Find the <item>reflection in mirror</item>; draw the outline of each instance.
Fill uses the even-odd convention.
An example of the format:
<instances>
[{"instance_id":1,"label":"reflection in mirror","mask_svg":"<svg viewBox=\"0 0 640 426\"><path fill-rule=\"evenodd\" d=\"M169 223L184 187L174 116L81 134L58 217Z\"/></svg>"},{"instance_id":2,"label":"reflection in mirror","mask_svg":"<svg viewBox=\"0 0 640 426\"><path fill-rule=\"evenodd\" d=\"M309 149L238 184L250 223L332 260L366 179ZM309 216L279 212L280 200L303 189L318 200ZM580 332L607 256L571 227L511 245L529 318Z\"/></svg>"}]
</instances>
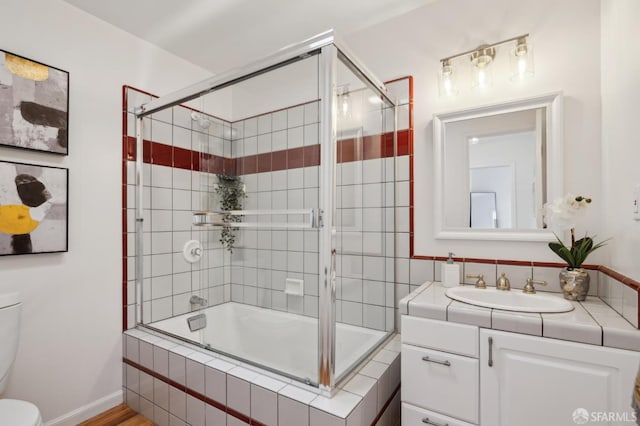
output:
<instances>
[{"instance_id":1,"label":"reflection in mirror","mask_svg":"<svg viewBox=\"0 0 640 426\"><path fill-rule=\"evenodd\" d=\"M560 94L471 110L438 115L434 116L434 136L436 181L436 230L438 238L507 239L543 240L549 238L550 233L545 230L542 215L544 203L554 194L562 192L561 168L562 160Z\"/></svg>"}]
</instances>

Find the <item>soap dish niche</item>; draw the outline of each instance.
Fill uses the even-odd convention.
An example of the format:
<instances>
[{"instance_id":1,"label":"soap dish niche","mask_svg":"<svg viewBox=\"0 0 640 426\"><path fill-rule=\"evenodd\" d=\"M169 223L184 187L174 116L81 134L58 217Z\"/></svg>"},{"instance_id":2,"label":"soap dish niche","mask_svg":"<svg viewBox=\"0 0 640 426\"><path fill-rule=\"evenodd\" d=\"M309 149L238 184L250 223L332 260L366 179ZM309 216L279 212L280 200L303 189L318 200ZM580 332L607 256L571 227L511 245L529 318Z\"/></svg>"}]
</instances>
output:
<instances>
[{"instance_id":1,"label":"soap dish niche","mask_svg":"<svg viewBox=\"0 0 640 426\"><path fill-rule=\"evenodd\" d=\"M304 296L304 281L300 279L287 278L285 281L285 294L289 295L298 296Z\"/></svg>"}]
</instances>

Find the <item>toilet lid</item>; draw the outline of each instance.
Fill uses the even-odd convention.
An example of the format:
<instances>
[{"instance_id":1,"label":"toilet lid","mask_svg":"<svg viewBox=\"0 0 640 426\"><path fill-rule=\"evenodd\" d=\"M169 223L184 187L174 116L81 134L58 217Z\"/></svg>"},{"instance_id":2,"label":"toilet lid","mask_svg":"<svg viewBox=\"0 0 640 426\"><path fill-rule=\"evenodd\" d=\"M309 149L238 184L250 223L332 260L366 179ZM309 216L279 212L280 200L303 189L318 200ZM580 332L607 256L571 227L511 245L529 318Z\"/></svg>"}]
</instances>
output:
<instances>
[{"instance_id":1,"label":"toilet lid","mask_svg":"<svg viewBox=\"0 0 640 426\"><path fill-rule=\"evenodd\" d=\"M27 426L35 426L41 424L40 412L34 404L25 401L8 399L0 399L0 424L4 425Z\"/></svg>"}]
</instances>

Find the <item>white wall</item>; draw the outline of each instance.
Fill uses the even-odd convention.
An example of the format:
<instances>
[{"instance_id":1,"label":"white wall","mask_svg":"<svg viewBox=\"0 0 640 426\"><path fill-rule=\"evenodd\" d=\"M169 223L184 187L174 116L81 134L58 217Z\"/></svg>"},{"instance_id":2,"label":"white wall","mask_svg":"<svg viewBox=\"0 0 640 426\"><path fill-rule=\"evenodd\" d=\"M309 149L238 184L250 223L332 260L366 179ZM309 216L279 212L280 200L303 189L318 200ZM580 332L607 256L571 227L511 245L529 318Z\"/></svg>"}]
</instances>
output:
<instances>
[{"instance_id":1,"label":"white wall","mask_svg":"<svg viewBox=\"0 0 640 426\"><path fill-rule=\"evenodd\" d=\"M585 222L589 232L603 235L598 209L602 207L600 148L600 3L596 0L534 0L449 0L432 3L399 17L350 35L346 39L354 53L382 80L409 74L414 75L415 153L415 253L423 255L444 255L450 250L463 257L559 261L544 243L517 243L477 241L435 240L433 229L433 155L431 118L433 114L560 91L565 94L565 190L592 196L598 207L591 209ZM535 48L536 77L522 84L514 84L508 81L507 47L500 48L495 62L494 85L487 93L472 92L465 81L459 82L460 92L454 99L438 97L437 76L439 59L471 49L485 42L493 42L519 35L530 32ZM603 255L597 251L588 261L596 264ZM461 58L460 65L468 60Z\"/></svg>"},{"instance_id":2,"label":"white wall","mask_svg":"<svg viewBox=\"0 0 640 426\"><path fill-rule=\"evenodd\" d=\"M39 163L68 167L70 176L69 252L62 254L7 256L0 258L0 293L16 290L22 292L23 304L20 346L5 397L28 399L39 406L46 422L121 390L121 329L122 325L121 292L121 174L122 84L130 84L158 94L164 94L209 76L207 72L86 14L59 0L4 0L2 4L2 21L0 37L4 49L70 71L70 100L69 157L64 157L0 147L0 157L4 160Z\"/></svg>"},{"instance_id":3,"label":"white wall","mask_svg":"<svg viewBox=\"0 0 640 426\"><path fill-rule=\"evenodd\" d=\"M601 9L602 15L602 122L603 191L605 211L603 215L604 228L600 235L614 237L609 244L610 256L609 263L615 270L640 281L640 264L638 255L640 251L640 222L632 219L631 209L633 186L640 184L640 144L638 140L638 120L640 116L640 105L638 99L640 92L640 58L637 53L640 52L640 28L638 24L640 16L640 3L636 0L603 0Z\"/></svg>"}]
</instances>

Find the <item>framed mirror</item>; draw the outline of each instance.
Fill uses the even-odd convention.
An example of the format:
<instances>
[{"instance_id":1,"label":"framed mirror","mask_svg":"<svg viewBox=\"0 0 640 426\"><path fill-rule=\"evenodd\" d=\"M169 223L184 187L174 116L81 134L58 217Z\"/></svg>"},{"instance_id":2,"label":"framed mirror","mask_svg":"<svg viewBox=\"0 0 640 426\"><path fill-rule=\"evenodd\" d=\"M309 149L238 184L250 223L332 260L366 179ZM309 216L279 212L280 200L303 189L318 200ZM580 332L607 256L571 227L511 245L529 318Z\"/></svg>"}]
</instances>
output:
<instances>
[{"instance_id":1,"label":"framed mirror","mask_svg":"<svg viewBox=\"0 0 640 426\"><path fill-rule=\"evenodd\" d=\"M434 135L435 233L437 239L505 240L519 241L551 241L555 236L545 228L543 220L543 204L563 194L563 121L561 92L548 95L470 109L434 115L433 122Z\"/></svg>"}]
</instances>

